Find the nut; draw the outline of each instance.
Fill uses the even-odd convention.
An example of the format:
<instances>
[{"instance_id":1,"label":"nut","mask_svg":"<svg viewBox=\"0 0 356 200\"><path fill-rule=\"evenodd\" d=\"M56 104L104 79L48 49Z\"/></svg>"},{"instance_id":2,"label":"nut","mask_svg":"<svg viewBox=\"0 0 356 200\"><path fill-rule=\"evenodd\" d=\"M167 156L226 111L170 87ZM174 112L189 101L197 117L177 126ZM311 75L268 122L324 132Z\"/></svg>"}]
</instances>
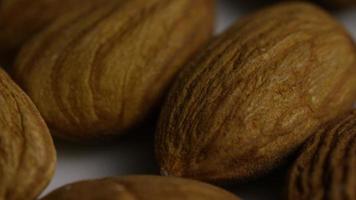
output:
<instances>
[{"instance_id":1,"label":"nut","mask_svg":"<svg viewBox=\"0 0 356 200\"><path fill-rule=\"evenodd\" d=\"M323 199L335 199L339 200L348 199L356 199L356 111L353 112L320 128L317 132L308 142L303 149L301 154L293 167L290 175L289 190L289 200L296 200Z\"/></svg>"},{"instance_id":2,"label":"nut","mask_svg":"<svg viewBox=\"0 0 356 200\"><path fill-rule=\"evenodd\" d=\"M185 68L171 89L161 115L157 131L156 150L162 173L210 181L241 180L252 178L265 173L279 165L309 137L319 125L350 109L356 93L356 60L355 47L349 36L341 25L319 8L307 3L285 3L268 8L246 17L217 38L200 55L196 60Z\"/></svg>"},{"instance_id":3,"label":"nut","mask_svg":"<svg viewBox=\"0 0 356 200\"><path fill-rule=\"evenodd\" d=\"M30 100L23 92L8 76L4 71L0 69L0 160L0 200L31 200L35 199L48 183L53 175L56 161L55 151L53 143L47 127L33 104Z\"/></svg>"},{"instance_id":4,"label":"nut","mask_svg":"<svg viewBox=\"0 0 356 200\"><path fill-rule=\"evenodd\" d=\"M213 26L213 0L208 0L132 0L128 1L112 1L93 9L83 9L63 15L58 21L40 34L24 47L18 58L14 71L16 79L33 100L50 127L56 131L59 136L71 139L91 139L123 134L136 127L151 116L162 97L164 92L181 65L201 46L211 37Z\"/></svg>"},{"instance_id":5,"label":"nut","mask_svg":"<svg viewBox=\"0 0 356 200\"><path fill-rule=\"evenodd\" d=\"M65 186L56 190L42 199L45 200L111 200L115 199L126 200L236 200L240 199L228 192L216 187L207 184L185 179L153 176L129 176L125 177L109 178L98 180L83 181Z\"/></svg>"}]
</instances>

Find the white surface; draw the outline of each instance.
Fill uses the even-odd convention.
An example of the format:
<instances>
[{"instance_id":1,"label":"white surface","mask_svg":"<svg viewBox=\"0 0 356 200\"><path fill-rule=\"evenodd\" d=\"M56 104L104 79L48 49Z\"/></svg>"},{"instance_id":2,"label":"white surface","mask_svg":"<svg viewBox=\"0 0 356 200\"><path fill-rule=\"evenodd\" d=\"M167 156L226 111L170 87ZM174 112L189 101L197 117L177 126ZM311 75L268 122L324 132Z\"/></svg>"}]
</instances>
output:
<instances>
[{"instance_id":1,"label":"white surface","mask_svg":"<svg viewBox=\"0 0 356 200\"><path fill-rule=\"evenodd\" d=\"M46 193L64 184L79 180L109 176L135 174L156 174L158 171L155 165L155 161L153 153L153 145L152 134L148 130L147 133L140 133L140 136L129 136L120 140L115 144L100 146L83 146L76 144L70 144L56 141L58 153L58 167L54 178L45 192ZM244 199L249 200L256 200L279 199L281 195L285 176L285 171L277 172L265 178L245 184L231 184L225 187L234 192ZM242 6L238 4L236 0L220 0L218 5L217 32L221 32L223 30L237 18L253 8L245 8L241 9ZM348 28L352 33L354 38L356 38L356 9L345 12L336 14Z\"/></svg>"}]
</instances>

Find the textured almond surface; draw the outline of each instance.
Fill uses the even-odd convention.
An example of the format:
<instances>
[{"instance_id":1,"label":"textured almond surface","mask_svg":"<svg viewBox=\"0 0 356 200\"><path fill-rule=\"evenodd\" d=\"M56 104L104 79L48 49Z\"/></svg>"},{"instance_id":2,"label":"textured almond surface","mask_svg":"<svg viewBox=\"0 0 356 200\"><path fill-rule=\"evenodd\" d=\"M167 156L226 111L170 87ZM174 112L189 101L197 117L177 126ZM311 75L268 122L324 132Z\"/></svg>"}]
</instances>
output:
<instances>
[{"instance_id":1,"label":"textured almond surface","mask_svg":"<svg viewBox=\"0 0 356 200\"><path fill-rule=\"evenodd\" d=\"M102 0L30 0L0 0L0 51L1 53L17 50L24 42L42 29L47 25L51 23L54 19L63 14L83 3L89 4L95 1L97 2Z\"/></svg>"},{"instance_id":2,"label":"textured almond surface","mask_svg":"<svg viewBox=\"0 0 356 200\"><path fill-rule=\"evenodd\" d=\"M206 180L244 179L260 175L275 167L309 137L319 125L350 108L356 92L356 61L355 48L348 34L333 18L318 8L307 3L289 3L267 8L244 18L216 39L190 65L186 66L172 88L162 111L157 131L156 146L157 156L163 174L174 175Z\"/></svg>"},{"instance_id":3,"label":"textured almond surface","mask_svg":"<svg viewBox=\"0 0 356 200\"><path fill-rule=\"evenodd\" d=\"M128 1L112 1L95 8L82 9L64 16L24 47L18 59L14 70L16 79L33 100L48 123L50 127L57 131L58 135L69 138L89 138L109 135L120 134L139 124L149 115L162 97L164 92L179 68L212 34L214 4L212 0L132 0Z\"/></svg>"},{"instance_id":4,"label":"textured almond surface","mask_svg":"<svg viewBox=\"0 0 356 200\"><path fill-rule=\"evenodd\" d=\"M4 71L0 69L0 200L31 200L35 199L50 180L54 171L56 159L54 146L48 129L35 107L28 97L21 90L9 77Z\"/></svg>"},{"instance_id":5,"label":"textured almond surface","mask_svg":"<svg viewBox=\"0 0 356 200\"><path fill-rule=\"evenodd\" d=\"M108 178L104 179L84 181L71 184L58 189L42 199L44 200L236 200L240 199L228 192L214 186L195 181L178 178L151 176L128 176L126 177Z\"/></svg>"},{"instance_id":6,"label":"textured almond surface","mask_svg":"<svg viewBox=\"0 0 356 200\"><path fill-rule=\"evenodd\" d=\"M289 186L289 200L322 200L326 199L337 200L356 200L356 111L353 111L352 113L340 119L333 122L317 131L317 133L305 146L300 156L296 162L291 172Z\"/></svg>"}]
</instances>

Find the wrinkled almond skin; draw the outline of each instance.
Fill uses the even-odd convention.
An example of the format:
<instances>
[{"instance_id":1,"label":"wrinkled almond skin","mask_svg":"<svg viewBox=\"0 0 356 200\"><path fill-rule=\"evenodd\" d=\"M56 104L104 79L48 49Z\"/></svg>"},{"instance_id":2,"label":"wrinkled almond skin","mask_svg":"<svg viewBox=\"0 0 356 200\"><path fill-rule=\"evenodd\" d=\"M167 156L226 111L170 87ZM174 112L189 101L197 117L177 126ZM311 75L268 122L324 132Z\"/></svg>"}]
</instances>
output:
<instances>
[{"instance_id":1,"label":"wrinkled almond skin","mask_svg":"<svg viewBox=\"0 0 356 200\"><path fill-rule=\"evenodd\" d=\"M171 89L161 115L157 130L156 147L157 157L163 174L173 175L211 181L242 180L258 176L276 167L309 137L320 124L331 119L350 108L355 97L356 87L356 63L355 48L348 34L333 18L317 7L306 3L286 3L267 8L244 18L212 42L200 55L196 60L185 68Z\"/></svg>"},{"instance_id":2,"label":"wrinkled almond skin","mask_svg":"<svg viewBox=\"0 0 356 200\"><path fill-rule=\"evenodd\" d=\"M46 196L41 200L239 200L236 196L224 190L208 184L195 181L178 178L153 176L128 176L126 177L108 178L97 180L84 181L71 184L58 189Z\"/></svg>"},{"instance_id":3,"label":"wrinkled almond skin","mask_svg":"<svg viewBox=\"0 0 356 200\"><path fill-rule=\"evenodd\" d=\"M36 108L30 100L24 93L10 78L1 68L0 71L0 200L34 200L49 182L54 172L56 159L54 146L48 129Z\"/></svg>"},{"instance_id":4,"label":"wrinkled almond skin","mask_svg":"<svg viewBox=\"0 0 356 200\"><path fill-rule=\"evenodd\" d=\"M86 4L90 4L95 1L93 0L89 1L85 0L0 0L0 53L12 53L20 48L21 45L35 34L41 30L59 16L84 3ZM102 1L100 0L94 0L97 1Z\"/></svg>"},{"instance_id":5,"label":"wrinkled almond skin","mask_svg":"<svg viewBox=\"0 0 356 200\"><path fill-rule=\"evenodd\" d=\"M336 200L356 200L356 110L351 113L319 129L316 134L308 142L303 149L300 156L295 163L291 171L289 185L289 200L310 200L308 199L319 200L329 199Z\"/></svg>"},{"instance_id":6,"label":"wrinkled almond skin","mask_svg":"<svg viewBox=\"0 0 356 200\"><path fill-rule=\"evenodd\" d=\"M14 69L15 78L34 101L50 127L56 131L59 136L71 139L89 139L123 134L143 121L149 116L160 101L164 92L181 65L200 47L209 39L212 33L214 4L212 0L131 0L109 2L98 7L70 13L64 16L25 46L21 52Z\"/></svg>"}]
</instances>

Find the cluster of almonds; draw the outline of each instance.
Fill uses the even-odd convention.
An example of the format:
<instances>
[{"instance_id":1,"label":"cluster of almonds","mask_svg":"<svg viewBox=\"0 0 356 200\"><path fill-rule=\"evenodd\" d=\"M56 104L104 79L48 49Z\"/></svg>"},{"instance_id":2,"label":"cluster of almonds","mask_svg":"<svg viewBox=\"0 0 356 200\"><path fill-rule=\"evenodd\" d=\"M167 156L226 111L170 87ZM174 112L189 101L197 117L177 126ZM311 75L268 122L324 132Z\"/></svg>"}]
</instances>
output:
<instances>
[{"instance_id":1,"label":"cluster of almonds","mask_svg":"<svg viewBox=\"0 0 356 200\"><path fill-rule=\"evenodd\" d=\"M12 79L0 68L0 200L35 200L53 176L56 162L55 150L50 134L73 141L86 142L96 140L111 140L118 136L133 132L146 124L155 124L156 115L160 112L156 132L156 155L162 174L170 177L150 176L137 176L117 177L79 182L57 189L42 200L174 200L238 200L235 195L214 186L191 179L214 183L228 181L244 181L261 176L283 164L294 152L301 152L290 172L288 190L288 200L330 199L337 200L356 200L356 111L351 109L356 97L356 46L347 32L331 15L315 5L300 2L279 4L258 11L243 18L222 34L212 39L215 4L213 0L0 0L0 52L3 58L8 58L21 48L13 65L7 67ZM343 5L356 4L354 0L334 1L334 4Z\"/></svg>"}]
</instances>

